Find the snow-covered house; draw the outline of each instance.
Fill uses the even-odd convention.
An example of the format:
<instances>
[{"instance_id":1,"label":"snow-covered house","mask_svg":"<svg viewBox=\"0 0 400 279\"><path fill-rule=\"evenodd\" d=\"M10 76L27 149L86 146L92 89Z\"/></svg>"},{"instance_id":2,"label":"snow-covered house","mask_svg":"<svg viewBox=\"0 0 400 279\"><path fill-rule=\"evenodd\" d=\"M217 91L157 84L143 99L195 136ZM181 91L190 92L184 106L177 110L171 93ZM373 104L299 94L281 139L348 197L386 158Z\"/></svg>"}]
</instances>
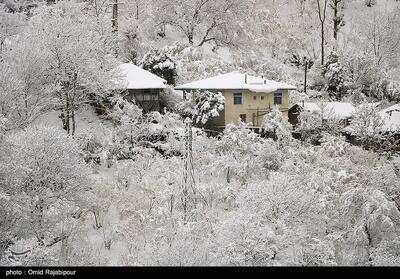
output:
<instances>
[{"instance_id":1,"label":"snow-covered house","mask_svg":"<svg viewBox=\"0 0 400 279\"><path fill-rule=\"evenodd\" d=\"M129 100L135 100L136 104L143 109L144 112L155 111L160 111L160 92L166 88L166 80L163 79L139 67L130 63L126 63L119 65L118 70L120 77L117 83L119 89L126 89L128 94L125 96Z\"/></svg>"},{"instance_id":2,"label":"snow-covered house","mask_svg":"<svg viewBox=\"0 0 400 279\"><path fill-rule=\"evenodd\" d=\"M186 92L199 90L200 91L208 90L214 92L221 92L225 98L225 103L224 110L220 113L219 117L212 118L206 125L215 129L220 129L231 123L236 123L240 120L244 122L251 123L255 127L261 127L263 124L263 119L264 115L270 112L275 106L279 106L280 110L286 115L288 110L288 90L293 90L297 88L287 84L245 74L238 72L232 72L192 82L175 87L176 90L182 90Z\"/></svg>"},{"instance_id":3,"label":"snow-covered house","mask_svg":"<svg viewBox=\"0 0 400 279\"><path fill-rule=\"evenodd\" d=\"M338 120L342 123L344 127L350 125L350 120L353 115L355 111L355 107L351 103L341 102L302 102L291 106L288 113L289 121L294 127L298 124L299 120L298 118L301 111L315 112L321 114L322 120L330 120L334 119Z\"/></svg>"},{"instance_id":4,"label":"snow-covered house","mask_svg":"<svg viewBox=\"0 0 400 279\"><path fill-rule=\"evenodd\" d=\"M382 130L386 132L392 132L396 134L400 134L400 104L396 104L380 111L378 115L381 115L384 120L384 125L382 126Z\"/></svg>"}]
</instances>

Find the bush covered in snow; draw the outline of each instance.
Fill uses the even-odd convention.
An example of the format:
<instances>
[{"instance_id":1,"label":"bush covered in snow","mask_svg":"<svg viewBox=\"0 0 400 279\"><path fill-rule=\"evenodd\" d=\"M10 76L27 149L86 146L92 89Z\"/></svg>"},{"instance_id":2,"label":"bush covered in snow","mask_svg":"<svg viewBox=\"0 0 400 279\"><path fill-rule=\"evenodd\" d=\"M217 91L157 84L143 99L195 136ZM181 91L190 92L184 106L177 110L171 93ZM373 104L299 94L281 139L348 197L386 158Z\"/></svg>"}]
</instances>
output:
<instances>
[{"instance_id":1,"label":"bush covered in snow","mask_svg":"<svg viewBox=\"0 0 400 279\"><path fill-rule=\"evenodd\" d=\"M216 93L206 90L204 91L196 91L189 94L188 99L178 103L176 108L179 113L184 117L188 117L192 119L196 124L204 125L211 119L220 115L219 113L224 109L225 99L221 92Z\"/></svg>"}]
</instances>

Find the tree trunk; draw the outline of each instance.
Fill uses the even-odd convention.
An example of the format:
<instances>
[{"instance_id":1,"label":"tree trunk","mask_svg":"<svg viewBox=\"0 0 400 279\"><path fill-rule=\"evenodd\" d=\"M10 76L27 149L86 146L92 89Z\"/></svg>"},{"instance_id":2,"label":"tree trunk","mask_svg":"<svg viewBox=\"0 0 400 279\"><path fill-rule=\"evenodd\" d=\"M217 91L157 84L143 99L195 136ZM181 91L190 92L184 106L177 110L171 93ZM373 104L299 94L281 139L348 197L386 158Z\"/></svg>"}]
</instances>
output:
<instances>
[{"instance_id":1,"label":"tree trunk","mask_svg":"<svg viewBox=\"0 0 400 279\"><path fill-rule=\"evenodd\" d=\"M324 46L325 42L324 37L324 25L322 22L321 31L321 65L324 65Z\"/></svg>"},{"instance_id":2,"label":"tree trunk","mask_svg":"<svg viewBox=\"0 0 400 279\"><path fill-rule=\"evenodd\" d=\"M64 128L67 132L68 136L70 133L70 107L69 96L67 92L65 95L65 105L64 122Z\"/></svg>"},{"instance_id":3,"label":"tree trunk","mask_svg":"<svg viewBox=\"0 0 400 279\"><path fill-rule=\"evenodd\" d=\"M170 198L170 213L172 216L174 205L174 195L171 195Z\"/></svg>"},{"instance_id":4,"label":"tree trunk","mask_svg":"<svg viewBox=\"0 0 400 279\"><path fill-rule=\"evenodd\" d=\"M190 33L186 36L188 37L188 41L190 45L193 45L193 33Z\"/></svg>"},{"instance_id":5,"label":"tree trunk","mask_svg":"<svg viewBox=\"0 0 400 279\"><path fill-rule=\"evenodd\" d=\"M368 254L368 262L369 266L373 266L371 253L370 249L372 246L372 239L368 228L367 225L364 225L364 230L367 236L368 242L367 252Z\"/></svg>"},{"instance_id":6,"label":"tree trunk","mask_svg":"<svg viewBox=\"0 0 400 279\"><path fill-rule=\"evenodd\" d=\"M329 0L324 0L324 5L322 10L320 3L320 0L317 0L318 12L319 22L320 20L321 26L321 65L325 64L324 63L324 46L325 42L324 37L324 26L326 18L326 13L327 1Z\"/></svg>"},{"instance_id":7,"label":"tree trunk","mask_svg":"<svg viewBox=\"0 0 400 279\"><path fill-rule=\"evenodd\" d=\"M113 0L112 9L112 27L114 32L117 32L118 30L118 0Z\"/></svg>"},{"instance_id":8,"label":"tree trunk","mask_svg":"<svg viewBox=\"0 0 400 279\"><path fill-rule=\"evenodd\" d=\"M133 124L131 124L130 127L130 137L131 149L132 151L134 147L133 140Z\"/></svg>"},{"instance_id":9,"label":"tree trunk","mask_svg":"<svg viewBox=\"0 0 400 279\"><path fill-rule=\"evenodd\" d=\"M37 213L38 211L37 218L38 224L37 233L37 237L40 244L40 245L44 245L44 226L43 222L44 216L44 203L43 198L39 198L39 200L37 206Z\"/></svg>"},{"instance_id":10,"label":"tree trunk","mask_svg":"<svg viewBox=\"0 0 400 279\"><path fill-rule=\"evenodd\" d=\"M100 219L99 216L99 211L98 209L94 207L92 210L93 216L94 214L95 223L95 227L98 229L102 227L102 225L99 219Z\"/></svg>"},{"instance_id":11,"label":"tree trunk","mask_svg":"<svg viewBox=\"0 0 400 279\"><path fill-rule=\"evenodd\" d=\"M305 62L304 75L304 93L308 92L307 91L307 75L308 65L308 61Z\"/></svg>"},{"instance_id":12,"label":"tree trunk","mask_svg":"<svg viewBox=\"0 0 400 279\"><path fill-rule=\"evenodd\" d=\"M338 5L341 0L333 0L333 5L330 6L333 8L334 15L333 20L333 36L336 41L337 39L338 32L340 21L338 17Z\"/></svg>"},{"instance_id":13,"label":"tree trunk","mask_svg":"<svg viewBox=\"0 0 400 279\"><path fill-rule=\"evenodd\" d=\"M75 120L75 113L73 108L71 113L72 125L72 134L70 135L74 136L75 132L76 125Z\"/></svg>"},{"instance_id":14,"label":"tree trunk","mask_svg":"<svg viewBox=\"0 0 400 279\"><path fill-rule=\"evenodd\" d=\"M231 182L230 167L228 167L227 172L227 183L229 184Z\"/></svg>"}]
</instances>

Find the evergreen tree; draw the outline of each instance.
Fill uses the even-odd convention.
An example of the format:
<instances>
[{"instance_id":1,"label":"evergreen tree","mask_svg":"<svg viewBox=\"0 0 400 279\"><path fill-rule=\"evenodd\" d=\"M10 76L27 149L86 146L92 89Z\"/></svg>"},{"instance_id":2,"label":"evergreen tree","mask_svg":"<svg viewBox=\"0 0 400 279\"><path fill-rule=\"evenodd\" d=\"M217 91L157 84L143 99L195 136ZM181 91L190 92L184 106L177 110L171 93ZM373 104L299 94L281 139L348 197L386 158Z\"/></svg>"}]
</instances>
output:
<instances>
[{"instance_id":1,"label":"evergreen tree","mask_svg":"<svg viewBox=\"0 0 400 279\"><path fill-rule=\"evenodd\" d=\"M145 70L149 71L158 76L165 79L169 85L175 85L177 75L176 64L171 57L165 50L154 49L145 54L140 64Z\"/></svg>"}]
</instances>

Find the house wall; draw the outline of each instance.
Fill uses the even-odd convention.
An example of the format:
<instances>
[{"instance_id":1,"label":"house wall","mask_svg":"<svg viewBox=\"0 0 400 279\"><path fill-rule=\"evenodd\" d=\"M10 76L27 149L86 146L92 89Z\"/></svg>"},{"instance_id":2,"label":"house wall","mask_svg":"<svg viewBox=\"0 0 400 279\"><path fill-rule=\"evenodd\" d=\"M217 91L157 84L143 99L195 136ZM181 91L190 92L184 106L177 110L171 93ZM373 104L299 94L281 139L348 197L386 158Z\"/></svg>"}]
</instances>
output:
<instances>
[{"instance_id":1,"label":"house wall","mask_svg":"<svg viewBox=\"0 0 400 279\"><path fill-rule=\"evenodd\" d=\"M141 108L142 108L145 113L152 111L160 111L160 96L159 96L162 89L128 89L128 93L125 98L129 101L130 101L134 100L137 105ZM151 99L149 100L144 98L144 95L151 95Z\"/></svg>"},{"instance_id":2,"label":"house wall","mask_svg":"<svg viewBox=\"0 0 400 279\"><path fill-rule=\"evenodd\" d=\"M254 126L259 127L263 125L263 119L264 115L271 111L274 107L274 93L258 93L252 92L248 90L224 90L223 94L225 98L225 125L232 123L237 124L241 114L246 114L246 122L248 123L252 122ZM288 90L282 90L282 103L280 106L280 110L287 118L288 114ZM234 104L234 93L242 93L242 104ZM264 96L264 100L261 100L261 96ZM256 100L253 99L253 96L256 96Z\"/></svg>"}]
</instances>

